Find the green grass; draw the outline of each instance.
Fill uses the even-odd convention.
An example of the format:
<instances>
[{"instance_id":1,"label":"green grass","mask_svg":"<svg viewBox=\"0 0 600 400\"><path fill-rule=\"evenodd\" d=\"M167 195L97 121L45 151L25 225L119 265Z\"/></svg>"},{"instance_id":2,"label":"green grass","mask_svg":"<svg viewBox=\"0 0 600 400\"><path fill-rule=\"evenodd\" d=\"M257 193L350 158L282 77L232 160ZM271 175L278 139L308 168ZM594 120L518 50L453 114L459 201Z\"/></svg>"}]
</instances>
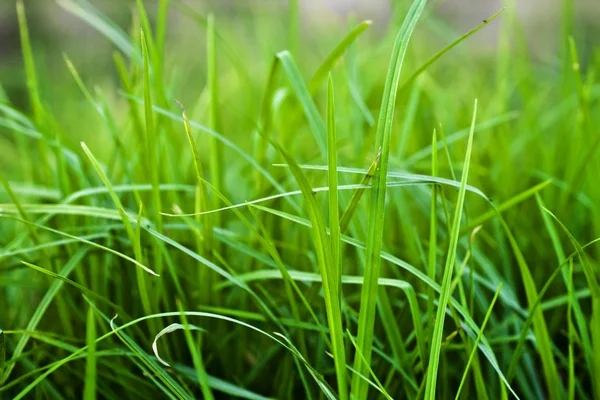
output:
<instances>
[{"instance_id":1,"label":"green grass","mask_svg":"<svg viewBox=\"0 0 600 400\"><path fill-rule=\"evenodd\" d=\"M17 64L8 81L0 81L0 140L4 150L0 170L0 398L167 399L218 398L396 399L483 398L600 399L600 208L600 190L595 182L600 164L596 127L600 125L600 48L575 18L572 0L562 1L560 26L547 58L531 45L512 2L483 21L454 28L437 11L437 3L419 0L392 6L389 22L321 13L306 19L304 2L298 0L268 8L256 2L229 9L214 0L199 8L179 0L129 1L104 14L102 1L62 0L44 5L87 32L85 42L73 34L66 52L58 38L43 38L33 16L43 12L40 5L20 0L15 3L21 62L0 61L0 72ZM498 40L482 49L473 39L491 29L498 30Z\"/></svg>"}]
</instances>

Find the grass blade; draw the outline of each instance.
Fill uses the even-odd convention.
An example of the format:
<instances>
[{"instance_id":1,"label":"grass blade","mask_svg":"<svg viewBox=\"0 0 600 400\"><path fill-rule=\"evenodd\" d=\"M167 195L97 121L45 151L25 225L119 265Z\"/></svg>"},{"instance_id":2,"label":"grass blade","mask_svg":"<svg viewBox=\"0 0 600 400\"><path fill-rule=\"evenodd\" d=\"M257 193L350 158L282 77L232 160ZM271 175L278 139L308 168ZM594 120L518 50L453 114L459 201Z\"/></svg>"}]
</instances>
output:
<instances>
[{"instance_id":1,"label":"grass blade","mask_svg":"<svg viewBox=\"0 0 600 400\"><path fill-rule=\"evenodd\" d=\"M337 142L335 112L335 107L332 76L329 73L328 82L328 105L327 114L328 148L328 168L329 198L329 223L332 259L334 270L334 276L337 282L336 284L341 288L341 275L342 277L340 254L340 230L339 212L338 189L337 166ZM343 297L340 290L339 296L341 300Z\"/></svg>"},{"instance_id":2,"label":"grass blade","mask_svg":"<svg viewBox=\"0 0 600 400\"><path fill-rule=\"evenodd\" d=\"M397 91L401 70L408 43L418 20L426 4L426 0L415 0L412 5L396 38L386 81L377 129L376 149L381 149L381 157L375 172L373 190L371 191L365 272L365 283L361 291L361 300L357 342L358 346L363 352L365 363L362 357L355 357L354 368L358 373L364 375L368 374L367 365L371 360L373 336L377 298L377 283L379 276L380 262L380 255L382 247L387 175L390 143ZM355 374L352 380L352 394L359 400L367 399L368 385Z\"/></svg>"},{"instance_id":3,"label":"grass blade","mask_svg":"<svg viewBox=\"0 0 600 400\"><path fill-rule=\"evenodd\" d=\"M286 51L277 53L277 57L283 69L304 112L309 125L317 144L323 159L326 159L327 149L327 136L326 127L319 113L315 103L290 52Z\"/></svg>"},{"instance_id":4,"label":"grass blade","mask_svg":"<svg viewBox=\"0 0 600 400\"><path fill-rule=\"evenodd\" d=\"M332 70L339 59L344 53L354 42L372 23L372 21L367 20L362 22L350 32L344 38L332 51L314 74L308 85L309 93L314 96L322 82L330 71Z\"/></svg>"},{"instance_id":5,"label":"grass blade","mask_svg":"<svg viewBox=\"0 0 600 400\"><path fill-rule=\"evenodd\" d=\"M324 295L335 366L339 398L344 400L348 398L345 375L346 366L342 324L340 291L339 278L336 274L338 269L334 264L330 241L326 231L324 216L316 200L311 187L300 167L275 141L271 143L290 166L291 171L303 194L313 227L313 239L318 259L318 263L323 282Z\"/></svg>"},{"instance_id":6,"label":"grass blade","mask_svg":"<svg viewBox=\"0 0 600 400\"><path fill-rule=\"evenodd\" d=\"M89 306L87 316L87 323L86 340L88 348L87 351L83 400L96 400L96 387L97 365L96 342L96 334L95 317L93 308Z\"/></svg>"},{"instance_id":7,"label":"grass blade","mask_svg":"<svg viewBox=\"0 0 600 400\"><path fill-rule=\"evenodd\" d=\"M477 99L474 105L473 116L461 181L461 187L459 191L451 231L448 251L443 275L442 284L436 317L433 330L425 391L425 400L431 400L435 399L439 362L441 349L446 307L450 297L450 286L452 279L452 274L456 259L459 235L466 190L465 188L468 179L475 124L477 112Z\"/></svg>"},{"instance_id":8,"label":"grass blade","mask_svg":"<svg viewBox=\"0 0 600 400\"><path fill-rule=\"evenodd\" d=\"M455 398L457 400L460 398L460 394L463 386L466 380L468 374L469 368L476 354L477 347L481 339L481 337L486 326L494 306L499 294L502 287L502 282L498 287L485 316L478 335L473 346L473 348L468 360L467 364L457 391Z\"/></svg>"},{"instance_id":9,"label":"grass blade","mask_svg":"<svg viewBox=\"0 0 600 400\"><path fill-rule=\"evenodd\" d=\"M424 72L433 64L444 55L463 41L474 34L487 25L501 14L505 10L503 9L486 19L479 25L463 35L439 51L428 60L416 70L410 76L403 84L399 90L401 93L405 90L409 88L412 83Z\"/></svg>"}]
</instances>

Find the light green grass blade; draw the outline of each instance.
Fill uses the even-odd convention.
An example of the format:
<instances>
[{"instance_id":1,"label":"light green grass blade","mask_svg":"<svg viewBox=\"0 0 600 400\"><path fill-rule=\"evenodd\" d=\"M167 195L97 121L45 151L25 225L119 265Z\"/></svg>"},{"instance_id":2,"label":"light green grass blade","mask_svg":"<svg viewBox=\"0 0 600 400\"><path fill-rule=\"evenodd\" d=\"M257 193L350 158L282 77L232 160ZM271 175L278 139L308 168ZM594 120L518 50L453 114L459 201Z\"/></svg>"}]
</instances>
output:
<instances>
[{"instance_id":1,"label":"light green grass blade","mask_svg":"<svg viewBox=\"0 0 600 400\"><path fill-rule=\"evenodd\" d=\"M29 33L23 0L18 0L16 4L19 27L24 65L26 76L26 82L29 93L30 101L34 117L37 124L41 124L44 118L44 109L40 97L38 80L33 57L33 52L30 40Z\"/></svg>"},{"instance_id":2,"label":"light green grass blade","mask_svg":"<svg viewBox=\"0 0 600 400\"><path fill-rule=\"evenodd\" d=\"M478 226L481 225L505 210L509 209L535 195L553 182L550 180L546 180L518 194L496 206L491 210L473 219L461 229L461 234L465 234L470 232Z\"/></svg>"},{"instance_id":3,"label":"light green grass blade","mask_svg":"<svg viewBox=\"0 0 600 400\"><path fill-rule=\"evenodd\" d=\"M101 167L99 163L93 154L84 142L81 142L81 146L84 152L90 161L95 170L102 181L105 185L109 193L112 200L115 205L123 223L125 227L128 236L132 243L136 242L135 241L135 236L133 228L131 223L125 212L125 210L119 198L114 191L111 183Z\"/></svg>"},{"instance_id":4,"label":"light green grass blade","mask_svg":"<svg viewBox=\"0 0 600 400\"><path fill-rule=\"evenodd\" d=\"M184 126L189 145L192 152L195 171L197 180L196 199L199 209L203 212L209 209L208 194L206 187L204 184L204 173L199 153L185 109L181 103L177 102L181 109ZM204 248L206 252L209 252L212 246L212 220L209 215L204 217L203 219L198 218L196 219L204 225Z\"/></svg>"},{"instance_id":5,"label":"light green grass blade","mask_svg":"<svg viewBox=\"0 0 600 400\"><path fill-rule=\"evenodd\" d=\"M191 213L161 213L166 216L172 216L187 217L212 214L228 210L233 210L243 208L248 205L258 204L281 198L286 198L303 194L301 190L293 190L295 191L286 192L237 204L232 204L219 208L206 211ZM388 188L413 187L411 186L430 185L429 181L418 181L396 182L388 181L386 184ZM338 191L354 190L354 195L360 191L371 190L373 186L367 185L360 184L338 185ZM346 211L347 217L343 219L345 223L344 227L346 228L358 204L359 197L356 202L350 204ZM316 187L312 188L313 193L329 192L329 185L322 187ZM42 207L31 210L30 212L42 212L41 209L48 209L48 207ZM80 212L85 212L86 208L79 207ZM12 207L10 209L6 211L12 211ZM100 209L96 208L99 213ZM365 176L364 180L369 176ZM27 209L29 206L25 206Z\"/></svg>"},{"instance_id":6,"label":"light green grass blade","mask_svg":"<svg viewBox=\"0 0 600 400\"><path fill-rule=\"evenodd\" d=\"M343 40L336 46L315 72L308 85L309 93L314 96L322 82L330 71L334 68L336 64L345 52L355 41L372 23L372 21L367 20L362 22L355 28L345 36Z\"/></svg>"},{"instance_id":7,"label":"light green grass blade","mask_svg":"<svg viewBox=\"0 0 600 400\"><path fill-rule=\"evenodd\" d=\"M327 120L328 148L328 163L329 171L328 176L329 192L329 224L332 258L334 270L334 276L340 289L339 298L343 299L341 291L341 279L342 273L341 269L340 248L340 228L339 211L338 188L337 165L337 141L335 111L335 106L332 77L329 73L328 82L328 97Z\"/></svg>"},{"instance_id":8,"label":"light green grass blade","mask_svg":"<svg viewBox=\"0 0 600 400\"><path fill-rule=\"evenodd\" d=\"M575 300L573 293L573 263L571 259L569 262L568 283L567 282L568 290L568 296L569 300L567 312L568 334L569 339L568 352L568 381L567 400L575 400L575 385L576 381L575 376L575 366L573 345L575 334L575 330L572 318L572 311Z\"/></svg>"},{"instance_id":9,"label":"light green grass blade","mask_svg":"<svg viewBox=\"0 0 600 400\"><path fill-rule=\"evenodd\" d=\"M196 330L203 331L203 329L188 324L187 319L180 301L178 301L178 308L182 311L181 314L182 325L180 325L184 332L189 350L192 356L193 363L196 370L198 381L199 381L204 399L210 400L214 399L209 383L201 352L202 347L201 345L202 335L199 336L198 343L194 343L191 331ZM156 352L154 353L158 356Z\"/></svg>"},{"instance_id":10,"label":"light green grass blade","mask_svg":"<svg viewBox=\"0 0 600 400\"><path fill-rule=\"evenodd\" d=\"M326 159L327 149L327 133L325 124L319 113L315 103L299 70L290 52L286 51L277 53L277 57L282 67L303 110L312 133L318 146L322 159Z\"/></svg>"},{"instance_id":11,"label":"light green grass blade","mask_svg":"<svg viewBox=\"0 0 600 400\"><path fill-rule=\"evenodd\" d=\"M392 400L392 398L387 392L373 371L364 358L364 356L349 331L347 331L347 335L353 346L354 346L355 350L359 357L363 358L363 362L367 365L370 376L374 379L376 385L379 389L380 392L384 395L386 399L391 400Z\"/></svg>"},{"instance_id":12,"label":"light green grass blade","mask_svg":"<svg viewBox=\"0 0 600 400\"><path fill-rule=\"evenodd\" d=\"M216 34L215 27L215 19L213 14L209 14L207 20L207 60L208 64L207 73L208 90L210 98L209 127L216 131L221 131L221 123L218 80L219 74L217 59ZM223 151L221 143L213 135L210 139L210 151L209 155L210 167L210 179L211 183L219 192L223 193ZM221 215L216 215L214 223L217 226L222 226ZM217 207L218 201L215 196L213 203L213 207Z\"/></svg>"},{"instance_id":13,"label":"light green grass blade","mask_svg":"<svg viewBox=\"0 0 600 400\"><path fill-rule=\"evenodd\" d=\"M152 186L152 197L155 223L158 231L162 231L162 217L159 211L162 209L161 202L161 195L159 190L160 176L159 168L160 161L157 157L157 143L158 137L155 126L153 113L151 91L150 75L149 56L149 52L144 32L141 30L141 40L142 52L144 63L144 102L146 137L146 147L147 167L149 168ZM161 256L155 253L156 263L160 265Z\"/></svg>"},{"instance_id":14,"label":"light green grass blade","mask_svg":"<svg viewBox=\"0 0 600 400\"><path fill-rule=\"evenodd\" d=\"M236 153L242 158L251 166L262 174L280 193L285 191L279 182L246 151L232 141L221 134L195 121L191 120L189 122L191 127L198 129L208 134L208 135L216 137L224 146L228 147ZM158 114L163 115L173 120L181 122L183 121L182 117L163 108L155 105L154 109ZM125 98L134 100L141 104L142 102L139 98L131 95L123 94ZM299 210L297 204L293 202L290 204Z\"/></svg>"},{"instance_id":15,"label":"light green grass blade","mask_svg":"<svg viewBox=\"0 0 600 400\"><path fill-rule=\"evenodd\" d=\"M456 258L460 229L466 190L465 187L467 183L473 142L474 130L477 112L477 99L474 105L473 116L470 135L469 136L461 181L461 187L459 191L451 231L447 256L443 274L441 291L435 320L433 330L425 391L425 400L435 400L439 364L445 316L445 310L450 297L450 286L452 279L452 275Z\"/></svg>"},{"instance_id":16,"label":"light green grass blade","mask_svg":"<svg viewBox=\"0 0 600 400\"><path fill-rule=\"evenodd\" d=\"M423 64L413 72L407 80L402 85L399 90L401 93L407 89L415 80L433 64L444 55L463 41L477 32L488 24L500 15L505 9L502 9L484 21L480 24L451 43L435 54Z\"/></svg>"},{"instance_id":17,"label":"light green grass blade","mask_svg":"<svg viewBox=\"0 0 600 400\"><path fill-rule=\"evenodd\" d=\"M499 295L502 286L502 282L498 287L494 296L491 302L487 312L481 325L480 331L474 344L473 349L470 355L465 368L465 372L464 372L456 394L455 399L458 400L463 387L467 377L470 366L476 354L477 347L490 316L496 301Z\"/></svg>"},{"instance_id":18,"label":"light green grass blade","mask_svg":"<svg viewBox=\"0 0 600 400\"><path fill-rule=\"evenodd\" d=\"M89 306L87 316L87 321L86 340L88 348L87 350L85 375L83 399L86 400L96 400L96 387L97 367L96 340L96 332L95 317L93 308Z\"/></svg>"},{"instance_id":19,"label":"light green grass blade","mask_svg":"<svg viewBox=\"0 0 600 400\"><path fill-rule=\"evenodd\" d=\"M364 188L358 188L353 194L347 207L344 211L340 219L340 232L346 232L353 217L357 209L359 203L364 194L365 190ZM379 160L380 152L376 159L372 163L368 170L365 174L360 183L360 185L365 186L369 185L375 173Z\"/></svg>"},{"instance_id":20,"label":"light green grass blade","mask_svg":"<svg viewBox=\"0 0 600 400\"><path fill-rule=\"evenodd\" d=\"M460 188L460 182L450 179L430 175L418 174L392 170L387 172L388 179L391 178L403 179L407 181L414 181L425 182L429 184L436 184L454 187L458 189ZM365 170L358 168L339 167L336 169L340 172L365 175L362 183L368 183L369 178L373 176L379 156L371 165L369 169ZM490 201L489 197L479 189L470 185L466 185L466 190L476 194L488 201ZM301 169L326 171L328 170L328 166L308 165L300 165ZM287 164L273 164L277 167L287 167Z\"/></svg>"},{"instance_id":21,"label":"light green grass blade","mask_svg":"<svg viewBox=\"0 0 600 400\"><path fill-rule=\"evenodd\" d=\"M77 2L72 0L57 0L57 3L68 12L80 18L97 30L112 42L127 56L141 63L141 58L132 58L135 54L133 45L127 35L118 25L113 22L94 7L87 0L78 0Z\"/></svg>"},{"instance_id":22,"label":"light green grass blade","mask_svg":"<svg viewBox=\"0 0 600 400\"><path fill-rule=\"evenodd\" d=\"M428 275L431 280L435 282L436 280L437 268L437 207L438 189L437 185L433 185L431 195L429 244L428 259ZM435 323L434 293L432 288L428 288L427 314L429 319L427 337L430 338L433 336L433 331ZM432 145L431 176L437 176L438 172L438 157L437 148L435 148L435 144L437 141L437 134L435 128L432 137Z\"/></svg>"},{"instance_id":23,"label":"light green grass blade","mask_svg":"<svg viewBox=\"0 0 600 400\"><path fill-rule=\"evenodd\" d=\"M409 40L426 3L424 0L417 0L413 3L397 36L392 53L382 101L377 129L376 148L381 150L381 156L373 180L374 184L370 199L366 262L364 275L365 281L361 291L361 297L357 341L358 347L362 350L366 364L361 357L355 357L354 368L359 374L366 375L368 371L367 366L371 361L372 345L373 339L377 297L377 285L381 260L380 255L382 247L385 209L386 186L390 145L396 98L401 69ZM363 380L354 375L352 381L352 388L351 393L359 400L367 399L368 387Z\"/></svg>"}]
</instances>

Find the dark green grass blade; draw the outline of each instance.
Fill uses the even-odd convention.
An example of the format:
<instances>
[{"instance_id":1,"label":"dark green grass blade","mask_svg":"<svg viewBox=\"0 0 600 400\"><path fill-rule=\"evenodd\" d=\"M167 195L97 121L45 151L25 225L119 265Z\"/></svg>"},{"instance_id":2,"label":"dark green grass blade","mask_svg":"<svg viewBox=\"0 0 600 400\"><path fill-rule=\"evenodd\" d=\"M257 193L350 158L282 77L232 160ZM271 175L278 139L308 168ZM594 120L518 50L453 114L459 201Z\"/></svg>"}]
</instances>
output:
<instances>
[{"instance_id":1,"label":"dark green grass blade","mask_svg":"<svg viewBox=\"0 0 600 400\"><path fill-rule=\"evenodd\" d=\"M567 235L574 246L576 250L581 263L586 280L591 293L592 301L591 329L592 349L593 353L592 362L593 364L590 373L592 377L592 386L596 397L600 397L600 319L600 286L596 277L595 272L583 248L567 228L552 212L545 208L541 208L552 217L553 217Z\"/></svg>"},{"instance_id":2,"label":"dark green grass blade","mask_svg":"<svg viewBox=\"0 0 600 400\"><path fill-rule=\"evenodd\" d=\"M50 305L53 301L63 286L63 282L59 280L55 280L52 284L38 305L28 323L26 329L28 331L35 331ZM59 273L60 276L67 277L79 264L87 253L87 249L83 248L74 254L72 258L66 263ZM19 339L12 354L12 359L14 360L18 359L24 350L29 340L29 335L22 335ZM3 385L8 380L15 365L13 361L5 370L1 381Z\"/></svg>"},{"instance_id":3,"label":"dark green grass blade","mask_svg":"<svg viewBox=\"0 0 600 400\"><path fill-rule=\"evenodd\" d=\"M0 329L0 375L3 375L6 363L6 345L5 336L4 332Z\"/></svg>"},{"instance_id":4,"label":"dark green grass blade","mask_svg":"<svg viewBox=\"0 0 600 400\"><path fill-rule=\"evenodd\" d=\"M551 399L558 399L562 397L563 390L555 360L552 351L552 342L542 310L539 307L533 313L533 327L538 346L538 351L541 357L543 370L549 395ZM536 301L539 295L529 268L521 251L514 237L504 222L503 225L519 267L530 309Z\"/></svg>"}]
</instances>

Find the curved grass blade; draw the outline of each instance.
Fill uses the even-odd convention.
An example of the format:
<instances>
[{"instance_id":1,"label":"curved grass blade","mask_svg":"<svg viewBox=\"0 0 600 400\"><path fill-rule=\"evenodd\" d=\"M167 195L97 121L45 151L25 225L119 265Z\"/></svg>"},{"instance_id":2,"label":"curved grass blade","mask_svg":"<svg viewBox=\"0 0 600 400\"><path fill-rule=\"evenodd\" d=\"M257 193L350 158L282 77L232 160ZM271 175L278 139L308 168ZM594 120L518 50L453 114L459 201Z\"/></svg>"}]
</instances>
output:
<instances>
[{"instance_id":1,"label":"curved grass blade","mask_svg":"<svg viewBox=\"0 0 600 400\"><path fill-rule=\"evenodd\" d=\"M405 90L425 71L440 58L463 41L480 30L500 15L505 9L502 9L487 19L486 19L479 25L463 35L454 41L438 52L434 55L416 70L410 76L403 84L399 90L401 93Z\"/></svg>"},{"instance_id":2,"label":"curved grass blade","mask_svg":"<svg viewBox=\"0 0 600 400\"><path fill-rule=\"evenodd\" d=\"M141 58L135 57L134 47L126 33L116 24L85 0L79 0L76 2L72 0L57 0L57 3L68 12L82 19L97 30L112 42L127 56L131 58L135 61L141 64Z\"/></svg>"},{"instance_id":3,"label":"curved grass blade","mask_svg":"<svg viewBox=\"0 0 600 400\"><path fill-rule=\"evenodd\" d=\"M319 382L322 388L326 387L326 384L321 377L306 361L303 357L286 342L279 339L280 335L270 334L252 325L236 319L212 313L185 311L186 316L202 317L216 319L233 323L252 330L261 334L280 344L295 356L298 357L311 373L314 378ZM84 346L63 359L56 362L14 397L14 400L20 400L48 376L68 362L79 357L87 350L87 346ZM144 316L124 324L118 327L114 326L114 318L112 325L113 329L95 340L97 344L116 334L124 336L123 330L144 321L159 318L178 317L182 314L179 312L169 312ZM154 360L143 353L146 361L150 361L157 365L157 370L162 370ZM333 393L327 397L334 399Z\"/></svg>"},{"instance_id":4,"label":"curved grass blade","mask_svg":"<svg viewBox=\"0 0 600 400\"><path fill-rule=\"evenodd\" d=\"M522 202L535 195L552 183L552 180L546 180L516 195L497 206L494 206L493 209L473 219L461 229L461 235L470 232L477 227L481 225L502 212Z\"/></svg>"},{"instance_id":5,"label":"curved grass blade","mask_svg":"<svg viewBox=\"0 0 600 400\"><path fill-rule=\"evenodd\" d=\"M162 364L168 367L171 367L171 365L162 359L159 354L158 349L158 339L167 334L179 330L187 329L188 330L201 331L205 332L205 329L192 325L185 325L178 323L174 323L169 325L156 334L152 343L152 349L158 361Z\"/></svg>"},{"instance_id":6,"label":"curved grass blade","mask_svg":"<svg viewBox=\"0 0 600 400\"><path fill-rule=\"evenodd\" d=\"M147 267L143 264L128 256L113 249L99 244L91 241L86 238L68 234L68 233L60 231L38 224L19 219L13 217L12 219L26 224L30 224L34 226L38 229L45 230L56 234L62 236L67 237L74 240L78 242L85 243L89 245L103 250L113 254L130 262L143 269L150 274L155 276L159 276L152 270ZM11 218L0 213L0 217ZM98 216L102 215L93 214L91 215Z\"/></svg>"},{"instance_id":7,"label":"curved grass blade","mask_svg":"<svg viewBox=\"0 0 600 400\"><path fill-rule=\"evenodd\" d=\"M388 171L388 178L398 178L410 181L420 181L429 183L449 186L457 188L460 188L460 182L450 179L429 175L417 174L400 171ZM359 168L337 167L338 172L343 172L348 173L365 175L364 182L367 177L372 176L379 158L380 153L374 163L372 163L369 169L365 170ZM468 184L465 189L480 196L485 200L490 201L489 197L479 189ZM328 166L310 165L300 165L301 169L328 171ZM274 166L283 167L287 167L287 164L274 164Z\"/></svg>"},{"instance_id":8,"label":"curved grass blade","mask_svg":"<svg viewBox=\"0 0 600 400\"><path fill-rule=\"evenodd\" d=\"M315 103L299 70L292 56L289 51L286 50L281 52L277 53L277 57L291 85L298 100L301 105L306 117L311 131L317 143L322 159L326 159L327 149L327 136L326 127L319 113Z\"/></svg>"},{"instance_id":9,"label":"curved grass blade","mask_svg":"<svg viewBox=\"0 0 600 400\"><path fill-rule=\"evenodd\" d=\"M344 53L354 42L373 22L369 20L365 20L350 32L344 38L332 51L314 74L308 85L308 90L310 94L314 96L319 87L327 75L333 68Z\"/></svg>"}]
</instances>

